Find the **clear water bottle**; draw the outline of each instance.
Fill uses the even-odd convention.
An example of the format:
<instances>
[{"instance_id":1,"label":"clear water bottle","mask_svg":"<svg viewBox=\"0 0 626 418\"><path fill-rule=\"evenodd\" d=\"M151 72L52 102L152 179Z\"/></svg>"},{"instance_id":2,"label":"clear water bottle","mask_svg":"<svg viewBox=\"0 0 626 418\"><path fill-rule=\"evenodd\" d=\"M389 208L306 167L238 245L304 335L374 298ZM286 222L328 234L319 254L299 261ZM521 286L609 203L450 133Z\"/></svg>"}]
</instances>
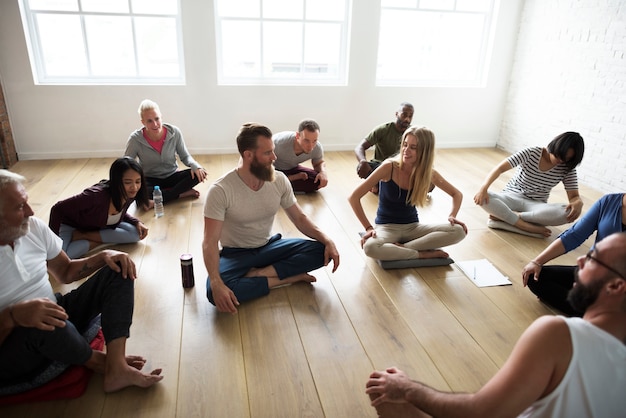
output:
<instances>
[{"instance_id":1,"label":"clear water bottle","mask_svg":"<svg viewBox=\"0 0 626 418\"><path fill-rule=\"evenodd\" d=\"M163 197L162 192L159 186L157 185L158 186L154 186L153 193L153 197L155 216L158 218L163 216L164 214Z\"/></svg>"}]
</instances>

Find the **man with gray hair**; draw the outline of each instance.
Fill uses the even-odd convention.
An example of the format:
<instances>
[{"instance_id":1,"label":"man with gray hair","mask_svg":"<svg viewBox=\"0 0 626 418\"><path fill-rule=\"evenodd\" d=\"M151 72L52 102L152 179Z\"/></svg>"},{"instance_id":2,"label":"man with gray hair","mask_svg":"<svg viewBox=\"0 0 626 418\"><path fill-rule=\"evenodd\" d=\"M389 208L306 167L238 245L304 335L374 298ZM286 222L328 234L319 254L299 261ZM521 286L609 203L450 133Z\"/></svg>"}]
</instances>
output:
<instances>
[{"instance_id":1,"label":"man with gray hair","mask_svg":"<svg viewBox=\"0 0 626 418\"><path fill-rule=\"evenodd\" d=\"M0 386L9 386L30 381L54 361L68 364L83 365L104 375L103 389L108 393L130 386L148 387L162 380L160 368L146 375L140 371L147 361L141 356L126 356L125 349L131 323L134 304L134 280L136 276L135 265L128 255L118 251L106 250L86 258L70 260L62 248L61 239L51 231L45 223L33 215L23 183L25 177L6 170L0 171ZM100 313L107 351L93 350L81 334ZM76 289L64 295L53 292L48 271L59 283L68 284L94 275Z\"/></svg>"}]
</instances>

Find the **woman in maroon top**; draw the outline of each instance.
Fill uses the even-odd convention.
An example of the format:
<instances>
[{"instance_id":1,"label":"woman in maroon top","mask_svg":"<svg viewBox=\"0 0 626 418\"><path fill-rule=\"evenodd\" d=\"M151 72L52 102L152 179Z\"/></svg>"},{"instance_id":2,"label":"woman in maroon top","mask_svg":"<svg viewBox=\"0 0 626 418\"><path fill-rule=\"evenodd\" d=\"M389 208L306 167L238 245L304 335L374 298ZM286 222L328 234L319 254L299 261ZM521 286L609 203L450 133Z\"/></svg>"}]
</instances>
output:
<instances>
[{"instance_id":1,"label":"woman in maroon top","mask_svg":"<svg viewBox=\"0 0 626 418\"><path fill-rule=\"evenodd\" d=\"M139 206L146 205L148 201L147 190L144 174L140 163L129 157L122 157L114 161L110 169L110 180L103 180L97 184L86 189L81 193L56 203L51 209L49 227L63 239L63 249L70 258L78 258L101 244L133 243L143 239L147 236L148 228L138 219L128 214L127 209L135 200Z\"/></svg>"}]
</instances>

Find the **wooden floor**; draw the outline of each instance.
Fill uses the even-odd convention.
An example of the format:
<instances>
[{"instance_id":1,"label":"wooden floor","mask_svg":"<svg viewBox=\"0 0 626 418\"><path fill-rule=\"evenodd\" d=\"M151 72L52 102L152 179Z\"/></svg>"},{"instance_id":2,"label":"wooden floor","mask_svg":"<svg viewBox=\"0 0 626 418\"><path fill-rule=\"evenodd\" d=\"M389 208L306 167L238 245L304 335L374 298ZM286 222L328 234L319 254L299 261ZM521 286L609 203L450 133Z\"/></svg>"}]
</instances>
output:
<instances>
[{"instance_id":1,"label":"wooden floor","mask_svg":"<svg viewBox=\"0 0 626 418\"><path fill-rule=\"evenodd\" d=\"M220 314L205 298L206 270L202 260L203 204L210 181L200 185L201 199L178 201L166 206L164 218L155 219L150 212L137 214L149 228L149 236L141 243L116 247L130 253L138 267L135 314L127 352L148 357L148 368L163 367L165 379L149 390L130 388L114 394L103 394L101 376L93 376L85 395L76 400L47 402L0 408L1 417L258 417L375 417L363 389L370 371L395 366L441 390L475 391L500 368L521 332L538 316L552 313L521 285L521 268L553 239L536 239L486 228L487 216L471 199L488 171L507 154L494 149L443 150L437 152L436 169L466 195L459 216L471 230L464 241L446 249L456 261L486 258L513 281L513 286L478 288L454 266L385 271L362 253L357 233L362 229L346 200L359 181L355 173L356 162L352 152L327 152L329 186L316 194L296 196L304 211L334 239L341 256L341 265L334 275L328 267L313 272L318 280L314 285L300 284L274 290L266 297L241 305L237 315ZM12 169L26 176L31 205L36 215L47 221L51 205L106 177L112 159L21 161ZM420 209L421 222L446 222L451 198L435 189L428 207ZM236 165L236 155L196 156L209 172L211 181ZM194 257L196 288L182 289L179 254L190 252ZM276 217L275 230L289 236L299 235L282 212ZM602 194L581 186L586 211ZM583 247L557 260L567 265L588 250L590 240ZM364 197L364 207L373 221L377 200L375 195ZM560 185L553 193L550 201L567 201ZM491 186L499 191L508 175ZM563 228L553 228L555 237Z\"/></svg>"}]
</instances>

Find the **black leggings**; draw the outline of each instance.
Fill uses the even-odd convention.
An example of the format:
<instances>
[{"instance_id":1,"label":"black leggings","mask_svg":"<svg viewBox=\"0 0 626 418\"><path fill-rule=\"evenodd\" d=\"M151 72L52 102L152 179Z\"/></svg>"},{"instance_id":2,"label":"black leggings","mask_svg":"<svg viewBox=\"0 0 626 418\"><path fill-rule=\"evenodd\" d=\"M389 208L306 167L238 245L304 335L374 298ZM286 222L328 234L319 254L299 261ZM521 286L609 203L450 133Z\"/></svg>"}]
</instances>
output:
<instances>
[{"instance_id":1,"label":"black leggings","mask_svg":"<svg viewBox=\"0 0 626 418\"><path fill-rule=\"evenodd\" d=\"M543 266L540 272L539 280L535 281L532 274L528 281L528 288L543 302L559 310L569 316L582 316L583 313L575 311L571 306L567 300L567 295L570 289L572 289L574 281L575 266L554 266Z\"/></svg>"},{"instance_id":2,"label":"black leggings","mask_svg":"<svg viewBox=\"0 0 626 418\"><path fill-rule=\"evenodd\" d=\"M158 185L162 191L164 204L165 203L178 199L180 194L192 189L194 187L199 183L197 176L192 177L190 168L186 170L178 171L171 175L165 178L146 177L146 181L148 188L148 192L151 198L154 186Z\"/></svg>"}]
</instances>

